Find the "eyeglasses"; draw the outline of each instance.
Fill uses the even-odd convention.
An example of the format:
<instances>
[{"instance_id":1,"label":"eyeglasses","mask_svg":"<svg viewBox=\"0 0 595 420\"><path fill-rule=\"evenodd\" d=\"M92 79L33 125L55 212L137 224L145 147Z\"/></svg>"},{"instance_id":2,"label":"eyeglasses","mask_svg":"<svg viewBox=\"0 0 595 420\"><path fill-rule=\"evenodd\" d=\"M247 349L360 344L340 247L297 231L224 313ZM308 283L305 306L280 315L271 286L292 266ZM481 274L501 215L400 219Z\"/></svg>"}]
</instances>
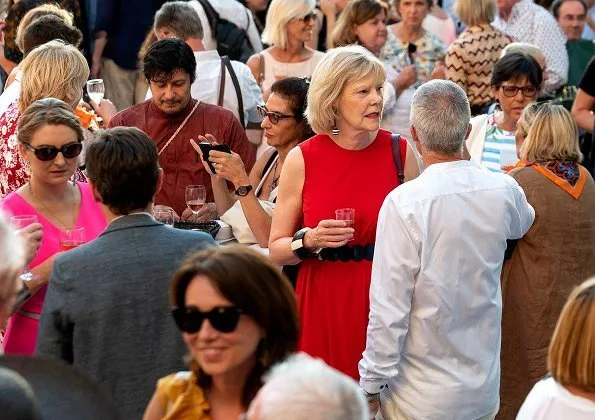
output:
<instances>
[{"instance_id":1,"label":"eyeglasses","mask_svg":"<svg viewBox=\"0 0 595 420\"><path fill-rule=\"evenodd\" d=\"M311 21L316 21L317 19L317 14L314 12L312 12L308 14L301 18L298 19L304 22L304 23L308 23Z\"/></svg>"},{"instance_id":2,"label":"eyeglasses","mask_svg":"<svg viewBox=\"0 0 595 420\"><path fill-rule=\"evenodd\" d=\"M284 119L295 118L295 116L291 115L287 115L275 112L269 112L266 107L262 106L258 105L260 106L257 106L257 110L260 117L264 119L264 118L268 117L271 123L274 124L278 124L280 120Z\"/></svg>"},{"instance_id":3,"label":"eyeglasses","mask_svg":"<svg viewBox=\"0 0 595 420\"><path fill-rule=\"evenodd\" d=\"M210 324L217 330L223 333L230 333L234 331L238 324L242 310L236 307L217 307L208 312L201 312L196 307L188 306L190 307L173 308L172 314L176 324L181 331L188 333L195 333L200 330L204 320L208 319Z\"/></svg>"},{"instance_id":4,"label":"eyeglasses","mask_svg":"<svg viewBox=\"0 0 595 420\"><path fill-rule=\"evenodd\" d=\"M51 146L47 146L36 148L33 147L28 144L24 144L27 149L33 152L38 160L46 162L55 159L58 153L61 152L65 159L73 159L80 155L83 146L81 141L75 143L71 143L58 148Z\"/></svg>"},{"instance_id":5,"label":"eyeglasses","mask_svg":"<svg viewBox=\"0 0 595 420\"><path fill-rule=\"evenodd\" d=\"M509 85L503 85L499 87L501 87L503 92L506 97L514 97L518 94L519 90L522 91L523 96L528 98L532 98L536 96L538 89L533 86L529 86L521 87Z\"/></svg>"}]
</instances>

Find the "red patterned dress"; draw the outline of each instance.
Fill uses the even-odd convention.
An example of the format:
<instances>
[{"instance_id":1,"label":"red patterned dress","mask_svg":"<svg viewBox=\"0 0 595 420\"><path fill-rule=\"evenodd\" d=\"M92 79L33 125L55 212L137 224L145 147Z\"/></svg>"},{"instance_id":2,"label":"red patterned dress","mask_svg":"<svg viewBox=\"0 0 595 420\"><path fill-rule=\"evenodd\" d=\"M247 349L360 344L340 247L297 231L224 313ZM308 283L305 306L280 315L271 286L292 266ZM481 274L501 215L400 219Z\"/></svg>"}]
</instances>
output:
<instances>
[{"instance_id":1,"label":"red patterned dress","mask_svg":"<svg viewBox=\"0 0 595 420\"><path fill-rule=\"evenodd\" d=\"M317 135L300 145L305 164L305 177L303 189L303 227L316 227L321 219L335 219L335 210L341 208L355 208L355 238L348 246L370 244L375 242L378 213L385 198L398 184L396 166L393 159L391 144L391 136L388 131L380 130L374 142L365 149L354 151L341 148L328 135ZM358 380L358 365L365 347L369 308L369 291L372 262L365 260L354 262L304 260L300 267L296 289L302 325L301 350L320 358L333 367ZM406 142L401 141L401 156L405 158Z\"/></svg>"}]
</instances>

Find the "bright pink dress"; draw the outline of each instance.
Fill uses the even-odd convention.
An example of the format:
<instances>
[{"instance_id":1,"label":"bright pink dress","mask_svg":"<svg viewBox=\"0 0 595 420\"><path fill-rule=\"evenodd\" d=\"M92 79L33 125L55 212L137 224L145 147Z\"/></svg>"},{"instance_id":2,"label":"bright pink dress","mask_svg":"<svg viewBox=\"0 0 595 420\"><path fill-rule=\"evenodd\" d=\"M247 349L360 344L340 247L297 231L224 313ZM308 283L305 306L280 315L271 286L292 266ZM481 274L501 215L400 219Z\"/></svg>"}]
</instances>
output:
<instances>
[{"instance_id":1,"label":"bright pink dress","mask_svg":"<svg viewBox=\"0 0 595 420\"><path fill-rule=\"evenodd\" d=\"M335 210L341 208L355 208L355 238L349 246L375 243L378 214L385 197L398 185L397 172L392 153L390 132L380 130L374 142L365 149L354 151L341 148L328 135L317 135L299 145L305 164L305 177L302 194L303 210L303 226L315 228L322 219L335 219ZM365 348L369 309L369 292L372 262L365 260L359 262L323 261L308 259L300 264L296 290L302 326L300 350L322 359L329 365L358 380L358 364ZM401 157L406 155L406 142L401 140Z\"/></svg>"},{"instance_id":2,"label":"bright pink dress","mask_svg":"<svg viewBox=\"0 0 595 420\"><path fill-rule=\"evenodd\" d=\"M28 267L33 268L60 251L59 228L49 221L18 194L15 190L0 202L0 207L10 215L37 215L39 222L43 227L43 237L41 246L36 256ZM17 312L9 320L3 342L3 346L5 354L21 354L34 355L39 322L38 320L21 314ZM77 183L81 193L81 204L76 226L85 228L86 241L88 242L96 238L106 228L106 221L101 209L94 199L88 185L84 183ZM41 314L42 309L48 285L44 285L35 295L21 307L22 311L34 314Z\"/></svg>"}]
</instances>

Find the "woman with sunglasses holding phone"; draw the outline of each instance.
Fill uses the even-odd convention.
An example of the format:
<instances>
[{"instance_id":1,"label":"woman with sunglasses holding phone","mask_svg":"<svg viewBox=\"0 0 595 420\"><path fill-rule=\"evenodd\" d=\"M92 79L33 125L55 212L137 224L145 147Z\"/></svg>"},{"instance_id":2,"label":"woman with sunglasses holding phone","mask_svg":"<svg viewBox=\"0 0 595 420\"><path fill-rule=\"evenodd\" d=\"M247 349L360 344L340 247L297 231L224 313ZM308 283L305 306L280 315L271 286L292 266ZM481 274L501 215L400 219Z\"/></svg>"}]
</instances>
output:
<instances>
[{"instance_id":1,"label":"woman with sunglasses holding phone","mask_svg":"<svg viewBox=\"0 0 595 420\"><path fill-rule=\"evenodd\" d=\"M245 219L260 247L267 248L269 239L272 216L264 209L259 200L271 202L271 208L276 204L280 174L286 157L290 150L314 134L304 116L309 80L304 78L291 77L275 82L271 88L271 93L265 106L259 106L258 110L263 120L261 124L269 147L259 158L248 175L239 154L210 151L209 160L215 166L217 174L213 174L204 156L203 163L204 167L211 176L211 182L218 213L234 227L232 220L239 216L232 210L226 219L227 213L238 200ZM233 194L229 191L227 182L231 182L238 193ZM194 148L200 153L200 149L194 141ZM208 141L206 137L201 141ZM212 143L215 138L210 138Z\"/></svg>"},{"instance_id":2,"label":"woman with sunglasses holding phone","mask_svg":"<svg viewBox=\"0 0 595 420\"><path fill-rule=\"evenodd\" d=\"M250 57L247 63L262 90L264 101L268 99L272 84L276 81L290 76L299 77L310 77L318 63L324 54L305 45L312 39L314 29L316 28L317 16L315 9L316 4L315 0L272 0L267 14L265 27L262 37L264 43L271 45L267 49Z\"/></svg>"},{"instance_id":3,"label":"woman with sunglasses holding phone","mask_svg":"<svg viewBox=\"0 0 595 420\"><path fill-rule=\"evenodd\" d=\"M296 301L290 284L277 267L255 251L241 246L229 246L204 251L188 258L171 280L170 296L173 306L173 317L189 350L189 371L175 373L159 380L156 391L145 412L144 420L191 418L195 420L236 420L243 414L262 385L262 377L271 367L296 351L299 327Z\"/></svg>"},{"instance_id":4,"label":"woman with sunglasses holding phone","mask_svg":"<svg viewBox=\"0 0 595 420\"><path fill-rule=\"evenodd\" d=\"M43 228L43 238L36 256L29 265L35 278L24 283L32 296L10 319L4 338L4 351L8 354L34 354L39 320L49 280L56 255L61 251L60 231L81 227L85 229L86 241L92 240L104 230L106 221L87 184L69 181L78 167L77 159L81 153L83 132L82 126L69 105L62 101L52 98L37 100L25 110L19 119L18 132L19 149L21 156L31 168L31 179L24 185L4 198L0 203L0 207L14 216L25 215L35 215Z\"/></svg>"},{"instance_id":5,"label":"woman with sunglasses holding phone","mask_svg":"<svg viewBox=\"0 0 595 420\"><path fill-rule=\"evenodd\" d=\"M543 81L543 73L537 61L531 55L519 53L510 53L501 58L495 65L492 72L491 83L493 93L498 105L494 113L480 115L471 119L472 130L466 142L466 146L471 158L480 163L492 172L503 172L502 166L509 166L507 162L501 161L501 155L506 154L516 155L516 146L515 135L518 122L524 109L536 101Z\"/></svg>"}]
</instances>

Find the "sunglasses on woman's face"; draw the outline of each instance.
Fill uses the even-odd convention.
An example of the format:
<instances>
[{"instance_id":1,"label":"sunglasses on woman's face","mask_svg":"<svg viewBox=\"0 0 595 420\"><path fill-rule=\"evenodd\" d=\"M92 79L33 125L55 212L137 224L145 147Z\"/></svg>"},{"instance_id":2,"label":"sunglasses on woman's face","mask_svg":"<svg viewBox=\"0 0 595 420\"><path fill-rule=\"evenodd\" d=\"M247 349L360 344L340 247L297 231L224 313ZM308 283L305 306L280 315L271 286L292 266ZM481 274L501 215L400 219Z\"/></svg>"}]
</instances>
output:
<instances>
[{"instance_id":1,"label":"sunglasses on woman's face","mask_svg":"<svg viewBox=\"0 0 595 420\"><path fill-rule=\"evenodd\" d=\"M230 333L234 331L238 324L242 310L236 307L217 307L207 312L201 312L196 307L188 306L190 307L173 308L172 313L176 324L181 331L188 333L196 333L200 330L204 320L208 319L213 328L223 333Z\"/></svg>"},{"instance_id":2,"label":"sunglasses on woman's face","mask_svg":"<svg viewBox=\"0 0 595 420\"><path fill-rule=\"evenodd\" d=\"M260 117L264 119L264 118L268 117L271 123L274 124L278 124L280 120L285 119L294 118L296 117L292 115L288 115L275 112L269 112L266 107L262 106L258 105L260 106L257 106L257 110Z\"/></svg>"},{"instance_id":3,"label":"sunglasses on woman's face","mask_svg":"<svg viewBox=\"0 0 595 420\"><path fill-rule=\"evenodd\" d=\"M312 12L299 19L305 23L308 23L312 21L316 21L317 17L316 13L314 12Z\"/></svg>"},{"instance_id":4,"label":"sunglasses on woman's face","mask_svg":"<svg viewBox=\"0 0 595 420\"><path fill-rule=\"evenodd\" d=\"M25 145L26 148L34 153L37 159L44 162L51 161L56 158L57 154L60 152L67 159L73 159L80 155L83 146L81 142L76 142L65 145L60 148L58 148L51 146L46 146L35 148L26 143Z\"/></svg>"}]
</instances>

